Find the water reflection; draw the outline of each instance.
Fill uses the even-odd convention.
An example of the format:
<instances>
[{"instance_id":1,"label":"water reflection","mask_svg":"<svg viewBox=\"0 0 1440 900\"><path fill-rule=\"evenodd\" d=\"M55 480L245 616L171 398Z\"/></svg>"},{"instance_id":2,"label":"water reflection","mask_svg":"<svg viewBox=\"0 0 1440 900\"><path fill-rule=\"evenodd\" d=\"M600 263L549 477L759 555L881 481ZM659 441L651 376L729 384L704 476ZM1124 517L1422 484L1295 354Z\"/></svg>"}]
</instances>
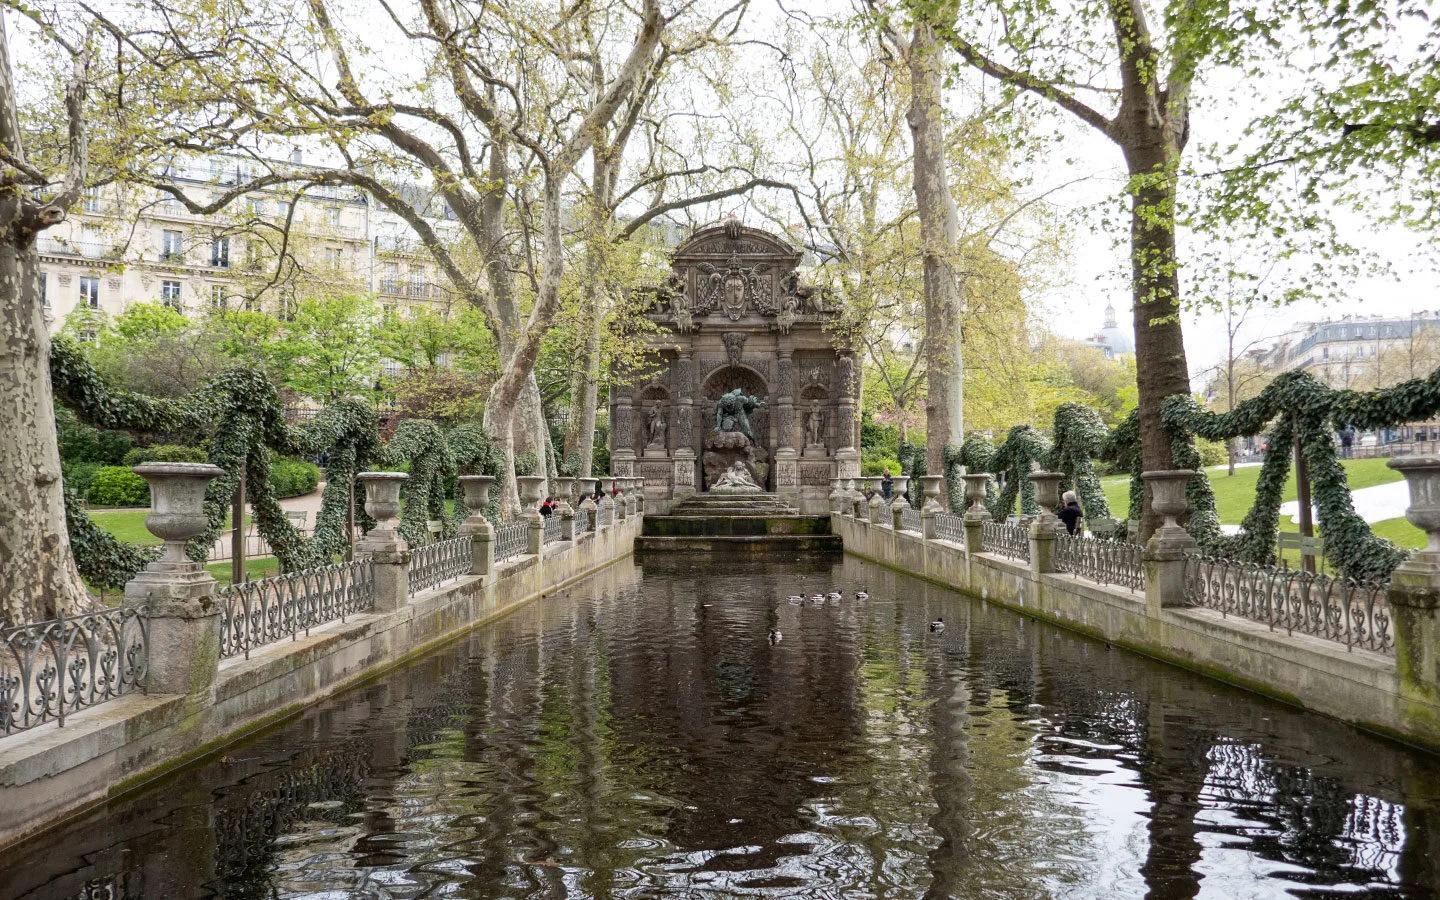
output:
<instances>
[{"instance_id":1,"label":"water reflection","mask_svg":"<svg viewBox=\"0 0 1440 900\"><path fill-rule=\"evenodd\" d=\"M1300 714L895 574L823 558L746 563L741 573L723 571L704 558L669 554L622 565L200 766L0 861L0 897L408 898L741 896L888 897L1435 897L1440 767L1434 759L1370 738L1327 719ZM824 583L871 589L868 603L790 605L782 597ZM938 636L925 627L938 614L951 626ZM779 647L765 642L772 626L786 634Z\"/></svg>"}]
</instances>

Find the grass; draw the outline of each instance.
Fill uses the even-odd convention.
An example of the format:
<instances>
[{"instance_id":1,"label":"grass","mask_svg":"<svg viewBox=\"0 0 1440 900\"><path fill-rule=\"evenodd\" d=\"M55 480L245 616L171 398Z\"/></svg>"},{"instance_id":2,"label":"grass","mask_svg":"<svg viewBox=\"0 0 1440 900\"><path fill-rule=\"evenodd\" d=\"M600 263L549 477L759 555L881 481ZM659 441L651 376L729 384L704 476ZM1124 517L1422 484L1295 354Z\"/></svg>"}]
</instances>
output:
<instances>
[{"instance_id":1,"label":"grass","mask_svg":"<svg viewBox=\"0 0 1440 900\"><path fill-rule=\"evenodd\" d=\"M122 542L138 546L151 546L158 545L162 542L145 528L144 521L151 509L146 508L105 509L88 511L93 521L101 528ZM252 518L248 512L244 520L247 526ZM230 519L227 513L225 528L230 529Z\"/></svg>"},{"instance_id":2,"label":"grass","mask_svg":"<svg viewBox=\"0 0 1440 900\"><path fill-rule=\"evenodd\" d=\"M1233 476L1228 475L1225 466L1207 469L1216 498L1217 510L1223 524L1240 524L1253 502L1260 471L1259 467L1238 468ZM1402 480L1400 473L1387 467L1385 459L1342 460L1350 488L1354 490ZM1390 540L1402 548L1419 548L1425 545L1425 534L1401 516L1370 524L1374 535ZM1102 480L1102 486L1113 515L1123 518L1128 509L1129 481L1127 477L1107 477ZM1298 499L1293 469L1284 488L1283 501L1292 501ZM1279 523L1282 531L1298 533L1298 524L1283 515ZM1298 564L1298 555L1291 552L1291 564Z\"/></svg>"},{"instance_id":3,"label":"grass","mask_svg":"<svg viewBox=\"0 0 1440 900\"><path fill-rule=\"evenodd\" d=\"M280 570L278 561L274 556L246 559L246 571L249 579L254 580L278 574ZM206 568L215 579L223 586L231 584L232 564L229 560L207 564Z\"/></svg>"}]
</instances>

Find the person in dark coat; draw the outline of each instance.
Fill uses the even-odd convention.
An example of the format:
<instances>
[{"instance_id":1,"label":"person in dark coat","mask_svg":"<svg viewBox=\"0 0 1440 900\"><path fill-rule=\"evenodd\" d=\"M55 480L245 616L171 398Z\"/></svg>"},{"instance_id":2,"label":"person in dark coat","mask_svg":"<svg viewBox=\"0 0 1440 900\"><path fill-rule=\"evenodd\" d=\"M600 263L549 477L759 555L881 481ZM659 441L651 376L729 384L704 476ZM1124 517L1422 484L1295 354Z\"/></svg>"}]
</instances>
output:
<instances>
[{"instance_id":1,"label":"person in dark coat","mask_svg":"<svg viewBox=\"0 0 1440 900\"><path fill-rule=\"evenodd\" d=\"M893 480L888 468L883 470L881 484L881 490L884 500L889 501L892 499L893 485Z\"/></svg>"},{"instance_id":2,"label":"person in dark coat","mask_svg":"<svg viewBox=\"0 0 1440 900\"><path fill-rule=\"evenodd\" d=\"M1076 535L1080 521L1083 517L1083 512L1078 502L1078 497L1074 491L1066 491L1062 498L1065 504L1058 514L1059 519L1064 523L1069 535Z\"/></svg>"},{"instance_id":3,"label":"person in dark coat","mask_svg":"<svg viewBox=\"0 0 1440 900\"><path fill-rule=\"evenodd\" d=\"M553 514L554 509L553 498L551 497L546 497L539 510L540 516L548 518Z\"/></svg>"}]
</instances>

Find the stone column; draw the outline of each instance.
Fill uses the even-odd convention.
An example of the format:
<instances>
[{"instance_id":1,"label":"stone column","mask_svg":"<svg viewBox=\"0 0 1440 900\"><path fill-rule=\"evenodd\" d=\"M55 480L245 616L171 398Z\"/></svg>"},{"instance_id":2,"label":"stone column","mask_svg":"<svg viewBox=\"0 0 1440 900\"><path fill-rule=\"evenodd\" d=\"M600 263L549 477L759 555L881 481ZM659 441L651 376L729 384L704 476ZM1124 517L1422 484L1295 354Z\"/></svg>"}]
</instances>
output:
<instances>
[{"instance_id":1,"label":"stone column","mask_svg":"<svg viewBox=\"0 0 1440 900\"><path fill-rule=\"evenodd\" d=\"M576 509L586 513L586 530L593 530L596 524L595 515L597 507L595 502L592 498L599 480L595 478L576 478L578 494L580 499Z\"/></svg>"},{"instance_id":2,"label":"stone column","mask_svg":"<svg viewBox=\"0 0 1440 900\"><path fill-rule=\"evenodd\" d=\"M985 494L990 475L985 473L964 474L966 498L970 500L970 505L966 510L963 517L967 553L977 553L981 552L983 524L991 520L991 516L984 504Z\"/></svg>"},{"instance_id":3,"label":"stone column","mask_svg":"<svg viewBox=\"0 0 1440 900\"><path fill-rule=\"evenodd\" d=\"M1187 557L1198 549L1197 541L1176 521L1189 507L1186 491L1189 480L1200 473L1193 470L1161 470L1141 473L1150 490L1153 511L1164 519L1163 525L1152 535L1143 552L1146 586L1147 614L1157 617L1163 608L1185 606L1184 577Z\"/></svg>"},{"instance_id":4,"label":"stone column","mask_svg":"<svg viewBox=\"0 0 1440 900\"><path fill-rule=\"evenodd\" d=\"M896 531L902 531L904 527L904 510L908 507L908 503L896 496L892 501L890 509L891 515L891 527Z\"/></svg>"},{"instance_id":5,"label":"stone column","mask_svg":"<svg viewBox=\"0 0 1440 900\"><path fill-rule=\"evenodd\" d=\"M544 521L538 509L542 500L541 496L546 479L542 476L521 476L517 478L522 504L521 520L527 523L527 554L538 555L542 553Z\"/></svg>"},{"instance_id":6,"label":"stone column","mask_svg":"<svg viewBox=\"0 0 1440 900\"><path fill-rule=\"evenodd\" d=\"M884 501L882 490L882 478L878 476L870 476L867 480L869 481L870 495L868 506L868 519L871 524L877 525L881 524Z\"/></svg>"},{"instance_id":7,"label":"stone column","mask_svg":"<svg viewBox=\"0 0 1440 900\"><path fill-rule=\"evenodd\" d=\"M628 474L633 471L635 452L633 446L633 414L632 389L626 384L613 389L615 393L614 413L612 417L611 452L611 471L618 474Z\"/></svg>"},{"instance_id":8,"label":"stone column","mask_svg":"<svg viewBox=\"0 0 1440 900\"><path fill-rule=\"evenodd\" d=\"M798 506L800 495L800 486L794 404L794 366L791 349L781 348L776 350L777 383L775 400L777 441L774 457L777 493L788 502Z\"/></svg>"},{"instance_id":9,"label":"stone column","mask_svg":"<svg viewBox=\"0 0 1440 900\"><path fill-rule=\"evenodd\" d=\"M375 613L391 612L408 604L409 595L408 574L411 552L406 542L395 527L400 510L399 488L409 475L397 472L361 472L355 477L365 490L365 512L378 522L376 527L360 538L355 547L356 557L372 559L375 590Z\"/></svg>"},{"instance_id":10,"label":"stone column","mask_svg":"<svg viewBox=\"0 0 1440 900\"><path fill-rule=\"evenodd\" d=\"M852 479L852 505L851 514L859 521L868 520L868 512L867 479L862 476Z\"/></svg>"},{"instance_id":11,"label":"stone column","mask_svg":"<svg viewBox=\"0 0 1440 900\"><path fill-rule=\"evenodd\" d=\"M1392 575L1387 595L1395 626L1395 653L1402 697L1421 700L1432 704L1440 703L1440 457L1398 457L1386 464L1404 475L1409 485L1410 503L1406 513L1407 520L1427 533L1428 545L1397 567Z\"/></svg>"},{"instance_id":12,"label":"stone column","mask_svg":"<svg viewBox=\"0 0 1440 900\"><path fill-rule=\"evenodd\" d=\"M1055 572L1053 557L1055 542L1063 526L1054 511L1059 499L1059 486L1064 477L1062 472L1037 472L1030 473L1029 478L1035 485L1037 501L1040 507L1040 515L1029 525L1030 562L1032 571L1038 574Z\"/></svg>"},{"instance_id":13,"label":"stone column","mask_svg":"<svg viewBox=\"0 0 1440 900\"><path fill-rule=\"evenodd\" d=\"M855 374L855 364L852 351L844 350L838 354L836 369L837 374L836 385L837 398L836 419L836 457L838 474L842 476L860 477L860 452L856 447L855 424L855 409L858 385Z\"/></svg>"},{"instance_id":14,"label":"stone column","mask_svg":"<svg viewBox=\"0 0 1440 900\"><path fill-rule=\"evenodd\" d=\"M681 350L675 363L674 382L677 393L675 416L675 448L671 481L671 501L678 501L696 493L696 459L694 427L693 372L693 360L689 350Z\"/></svg>"},{"instance_id":15,"label":"stone column","mask_svg":"<svg viewBox=\"0 0 1440 900\"><path fill-rule=\"evenodd\" d=\"M944 477L940 475L922 475L923 491L925 501L921 510L922 530L923 537L928 540L935 537L934 517L944 511L940 498Z\"/></svg>"},{"instance_id":16,"label":"stone column","mask_svg":"<svg viewBox=\"0 0 1440 900\"><path fill-rule=\"evenodd\" d=\"M845 492L844 487L845 479L838 477L831 478L832 484L832 490L828 498L832 515L838 515L842 513L842 505L844 500Z\"/></svg>"},{"instance_id":17,"label":"stone column","mask_svg":"<svg viewBox=\"0 0 1440 900\"><path fill-rule=\"evenodd\" d=\"M198 463L148 463L131 469L149 483L151 491L151 512L144 522L148 530L165 541L162 556L126 584L123 603L128 606L144 605L148 612L146 690L154 694L187 694L197 706L210 702L219 662L221 608L218 601L218 584L201 563L188 559L185 542L204 533L209 523L203 506L208 483L225 472L217 466Z\"/></svg>"},{"instance_id":18,"label":"stone column","mask_svg":"<svg viewBox=\"0 0 1440 900\"><path fill-rule=\"evenodd\" d=\"M483 513L489 504L489 491L495 480L492 476L475 476L465 475L458 478L463 491L466 505L472 513L460 526L458 534L472 536L472 575L489 575L494 568L495 530Z\"/></svg>"}]
</instances>

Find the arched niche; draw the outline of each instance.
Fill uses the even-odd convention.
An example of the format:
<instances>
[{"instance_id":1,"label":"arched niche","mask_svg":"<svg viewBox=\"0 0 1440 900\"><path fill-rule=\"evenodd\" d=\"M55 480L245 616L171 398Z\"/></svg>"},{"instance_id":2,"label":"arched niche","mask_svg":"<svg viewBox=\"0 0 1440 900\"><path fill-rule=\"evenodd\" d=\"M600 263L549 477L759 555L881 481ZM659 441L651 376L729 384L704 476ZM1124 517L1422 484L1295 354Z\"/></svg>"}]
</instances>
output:
<instances>
[{"instance_id":1,"label":"arched niche","mask_svg":"<svg viewBox=\"0 0 1440 900\"><path fill-rule=\"evenodd\" d=\"M636 411L633 424L632 444L638 451L648 448L650 425L652 412L658 405L666 421L665 450L676 446L674 411L670 390L660 382L651 382L641 389L632 403Z\"/></svg>"},{"instance_id":2,"label":"arched niche","mask_svg":"<svg viewBox=\"0 0 1440 900\"><path fill-rule=\"evenodd\" d=\"M715 370L706 378L700 394L704 399L705 431L713 430L716 401L724 394L738 388L747 394L767 401L767 405L759 408L749 416L751 427L758 442L767 447L771 445L770 432L770 400L768 384L764 376L751 367L742 364L724 366Z\"/></svg>"}]
</instances>

